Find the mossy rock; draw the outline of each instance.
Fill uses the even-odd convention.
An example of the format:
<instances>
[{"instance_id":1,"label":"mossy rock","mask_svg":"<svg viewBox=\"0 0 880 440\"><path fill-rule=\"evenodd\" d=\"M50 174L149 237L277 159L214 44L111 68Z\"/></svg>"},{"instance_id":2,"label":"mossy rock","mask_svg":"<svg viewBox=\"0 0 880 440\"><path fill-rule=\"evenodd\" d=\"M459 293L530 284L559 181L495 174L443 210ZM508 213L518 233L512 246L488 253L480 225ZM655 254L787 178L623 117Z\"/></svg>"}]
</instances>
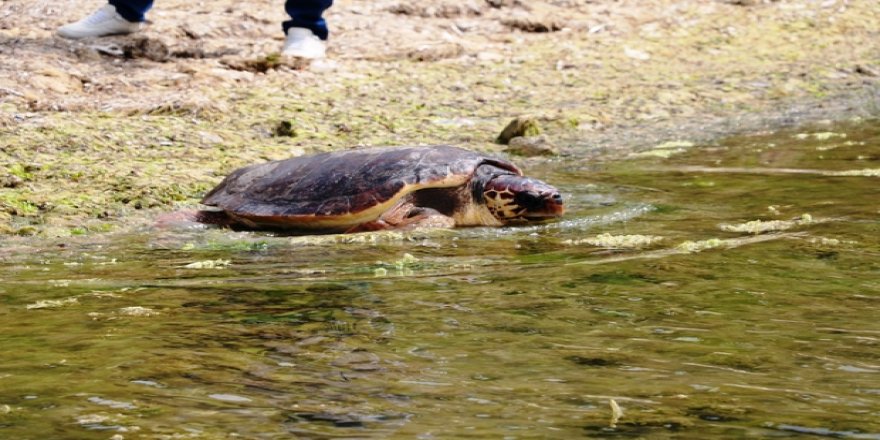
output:
<instances>
[{"instance_id":1,"label":"mossy rock","mask_svg":"<svg viewBox=\"0 0 880 440\"><path fill-rule=\"evenodd\" d=\"M520 116L511 121L498 136L496 142L507 146L514 137L531 137L540 135L542 130L536 118L529 116Z\"/></svg>"}]
</instances>

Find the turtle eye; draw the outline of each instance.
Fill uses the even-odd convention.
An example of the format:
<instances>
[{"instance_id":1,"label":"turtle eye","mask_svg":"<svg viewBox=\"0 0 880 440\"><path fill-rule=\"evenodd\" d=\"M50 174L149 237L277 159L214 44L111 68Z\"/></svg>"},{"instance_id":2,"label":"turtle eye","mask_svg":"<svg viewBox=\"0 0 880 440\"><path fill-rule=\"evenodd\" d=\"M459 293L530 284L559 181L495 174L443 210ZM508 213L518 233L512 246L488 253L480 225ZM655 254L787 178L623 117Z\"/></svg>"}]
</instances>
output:
<instances>
[{"instance_id":1,"label":"turtle eye","mask_svg":"<svg viewBox=\"0 0 880 440\"><path fill-rule=\"evenodd\" d=\"M543 197L538 193L531 191L520 191L515 194L514 203L518 206L528 211L539 209L543 206Z\"/></svg>"}]
</instances>

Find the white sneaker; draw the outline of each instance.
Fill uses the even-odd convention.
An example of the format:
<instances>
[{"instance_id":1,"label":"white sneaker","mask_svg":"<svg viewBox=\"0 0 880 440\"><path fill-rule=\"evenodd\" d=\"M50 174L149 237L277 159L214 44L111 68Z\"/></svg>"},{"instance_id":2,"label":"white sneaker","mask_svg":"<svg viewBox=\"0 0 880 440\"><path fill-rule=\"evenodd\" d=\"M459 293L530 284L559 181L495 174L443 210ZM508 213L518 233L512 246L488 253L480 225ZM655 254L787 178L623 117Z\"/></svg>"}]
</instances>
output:
<instances>
[{"instance_id":1,"label":"white sneaker","mask_svg":"<svg viewBox=\"0 0 880 440\"><path fill-rule=\"evenodd\" d=\"M288 30L286 39L281 52L282 56L317 59L326 57L326 50L325 43L309 29L293 27Z\"/></svg>"},{"instance_id":2,"label":"white sneaker","mask_svg":"<svg viewBox=\"0 0 880 440\"><path fill-rule=\"evenodd\" d=\"M118 13L113 5L107 4L89 16L78 21L61 27L57 31L58 35L64 38L75 39L132 33L138 31L141 27L143 23L131 22L125 19Z\"/></svg>"}]
</instances>

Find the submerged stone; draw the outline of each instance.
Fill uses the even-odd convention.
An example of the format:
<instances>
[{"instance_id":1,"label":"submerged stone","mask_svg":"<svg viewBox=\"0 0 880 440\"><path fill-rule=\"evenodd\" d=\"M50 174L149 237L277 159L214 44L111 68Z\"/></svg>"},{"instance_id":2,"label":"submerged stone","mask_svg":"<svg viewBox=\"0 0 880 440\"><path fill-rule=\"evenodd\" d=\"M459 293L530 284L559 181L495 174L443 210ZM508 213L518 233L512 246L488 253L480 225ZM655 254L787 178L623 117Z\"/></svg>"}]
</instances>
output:
<instances>
[{"instance_id":1,"label":"submerged stone","mask_svg":"<svg viewBox=\"0 0 880 440\"><path fill-rule=\"evenodd\" d=\"M253 401L249 398L241 396L230 394L212 394L207 397L217 400L228 402L237 402L239 403L249 402Z\"/></svg>"}]
</instances>

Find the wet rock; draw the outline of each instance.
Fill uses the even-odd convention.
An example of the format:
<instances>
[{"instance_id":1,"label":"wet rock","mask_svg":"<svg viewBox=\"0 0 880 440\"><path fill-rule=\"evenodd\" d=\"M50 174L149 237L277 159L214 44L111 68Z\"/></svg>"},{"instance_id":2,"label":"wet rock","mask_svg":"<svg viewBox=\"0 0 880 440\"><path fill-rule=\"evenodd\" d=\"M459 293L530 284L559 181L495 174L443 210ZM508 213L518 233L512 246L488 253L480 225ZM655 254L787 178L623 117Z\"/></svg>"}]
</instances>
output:
<instances>
[{"instance_id":1,"label":"wet rock","mask_svg":"<svg viewBox=\"0 0 880 440\"><path fill-rule=\"evenodd\" d=\"M531 33L544 33L560 31L565 28L565 24L558 20L553 18L530 18L514 18L504 19L500 22L506 26L513 29Z\"/></svg>"},{"instance_id":2,"label":"wet rock","mask_svg":"<svg viewBox=\"0 0 880 440\"><path fill-rule=\"evenodd\" d=\"M536 136L518 136L510 139L506 151L512 154L531 157L534 156L551 156L560 154L558 148L550 142L546 135L540 135Z\"/></svg>"},{"instance_id":3,"label":"wet rock","mask_svg":"<svg viewBox=\"0 0 880 440\"><path fill-rule=\"evenodd\" d=\"M529 116L520 116L511 121L498 136L496 140L497 143L505 145L509 144L511 140L516 137L526 137L539 135L542 131L536 118Z\"/></svg>"}]
</instances>

